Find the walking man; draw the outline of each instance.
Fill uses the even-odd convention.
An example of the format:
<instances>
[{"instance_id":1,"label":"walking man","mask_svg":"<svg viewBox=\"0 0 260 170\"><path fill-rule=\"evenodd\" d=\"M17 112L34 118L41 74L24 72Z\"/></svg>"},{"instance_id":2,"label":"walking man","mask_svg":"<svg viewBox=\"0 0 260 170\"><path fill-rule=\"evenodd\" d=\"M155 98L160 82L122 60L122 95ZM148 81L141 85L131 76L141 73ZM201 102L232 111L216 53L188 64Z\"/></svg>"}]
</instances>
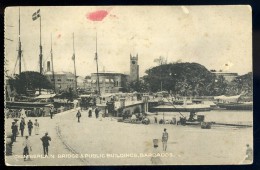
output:
<instances>
[{"instance_id":1,"label":"walking man","mask_svg":"<svg viewBox=\"0 0 260 170\"><path fill-rule=\"evenodd\" d=\"M44 134L46 135L41 138L43 146L44 153L44 157L46 154L48 157L48 151L49 141L51 141L51 137L49 137L47 132Z\"/></svg>"},{"instance_id":2,"label":"walking man","mask_svg":"<svg viewBox=\"0 0 260 170\"><path fill-rule=\"evenodd\" d=\"M16 124L14 123L16 122L12 122L12 127L11 125L12 133L12 141L15 142L16 142L16 138L18 130L18 128Z\"/></svg>"},{"instance_id":3,"label":"walking man","mask_svg":"<svg viewBox=\"0 0 260 170\"><path fill-rule=\"evenodd\" d=\"M76 115L77 119L78 117L78 122L80 122L80 120L81 114L79 109Z\"/></svg>"},{"instance_id":4,"label":"walking man","mask_svg":"<svg viewBox=\"0 0 260 170\"><path fill-rule=\"evenodd\" d=\"M39 133L39 124L36 118L35 121L34 125L35 129L35 135L38 135Z\"/></svg>"},{"instance_id":5,"label":"walking man","mask_svg":"<svg viewBox=\"0 0 260 170\"><path fill-rule=\"evenodd\" d=\"M32 151L31 144L28 138L28 135L27 137L26 135L25 140L23 143L23 148L24 148L23 150L24 162L26 159L28 155L28 160L30 160L29 153L29 148L31 152Z\"/></svg>"},{"instance_id":6,"label":"walking man","mask_svg":"<svg viewBox=\"0 0 260 170\"><path fill-rule=\"evenodd\" d=\"M88 117L91 118L92 116L92 108L90 106L88 113Z\"/></svg>"},{"instance_id":7,"label":"walking man","mask_svg":"<svg viewBox=\"0 0 260 170\"><path fill-rule=\"evenodd\" d=\"M19 128L21 132L21 136L23 137L25 126L26 124L23 117L20 123L20 128Z\"/></svg>"},{"instance_id":8,"label":"walking man","mask_svg":"<svg viewBox=\"0 0 260 170\"><path fill-rule=\"evenodd\" d=\"M29 136L31 136L32 128L33 128L33 124L31 120L30 119L27 125L28 125L28 130Z\"/></svg>"},{"instance_id":9,"label":"walking man","mask_svg":"<svg viewBox=\"0 0 260 170\"><path fill-rule=\"evenodd\" d=\"M96 118L98 118L99 114L99 111L97 107L96 106L95 113Z\"/></svg>"},{"instance_id":10,"label":"walking man","mask_svg":"<svg viewBox=\"0 0 260 170\"><path fill-rule=\"evenodd\" d=\"M53 117L54 110L52 106L50 109L50 114L51 120Z\"/></svg>"},{"instance_id":11,"label":"walking man","mask_svg":"<svg viewBox=\"0 0 260 170\"><path fill-rule=\"evenodd\" d=\"M154 117L154 121L156 125L157 123L157 117Z\"/></svg>"},{"instance_id":12,"label":"walking man","mask_svg":"<svg viewBox=\"0 0 260 170\"><path fill-rule=\"evenodd\" d=\"M163 147L163 151L166 151L167 147L168 135L167 131L166 133L166 128L164 128L164 131L162 135L162 141Z\"/></svg>"}]
</instances>

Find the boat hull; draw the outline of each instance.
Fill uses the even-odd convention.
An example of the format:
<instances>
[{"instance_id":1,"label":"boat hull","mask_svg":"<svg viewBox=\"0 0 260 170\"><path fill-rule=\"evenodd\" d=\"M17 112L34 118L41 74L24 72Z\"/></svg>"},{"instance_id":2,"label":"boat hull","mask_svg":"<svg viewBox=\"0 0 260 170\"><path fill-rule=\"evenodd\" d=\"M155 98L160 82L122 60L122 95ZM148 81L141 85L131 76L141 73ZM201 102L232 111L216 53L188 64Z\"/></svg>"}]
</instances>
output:
<instances>
[{"instance_id":1,"label":"boat hull","mask_svg":"<svg viewBox=\"0 0 260 170\"><path fill-rule=\"evenodd\" d=\"M246 104L244 103L238 103L226 104L218 103L220 104L216 104L221 108L224 108L228 110L253 110L253 103Z\"/></svg>"}]
</instances>

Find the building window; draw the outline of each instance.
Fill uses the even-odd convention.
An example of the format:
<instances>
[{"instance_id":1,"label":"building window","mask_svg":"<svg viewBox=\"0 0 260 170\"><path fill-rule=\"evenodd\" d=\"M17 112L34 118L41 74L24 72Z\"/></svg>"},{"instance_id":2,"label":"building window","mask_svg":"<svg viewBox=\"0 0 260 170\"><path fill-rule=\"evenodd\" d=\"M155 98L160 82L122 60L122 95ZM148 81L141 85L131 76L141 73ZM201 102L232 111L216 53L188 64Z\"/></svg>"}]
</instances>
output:
<instances>
[{"instance_id":1,"label":"building window","mask_svg":"<svg viewBox=\"0 0 260 170\"><path fill-rule=\"evenodd\" d=\"M51 81L54 81L54 79L51 79Z\"/></svg>"},{"instance_id":2,"label":"building window","mask_svg":"<svg viewBox=\"0 0 260 170\"><path fill-rule=\"evenodd\" d=\"M61 81L61 79L57 79L57 81Z\"/></svg>"}]
</instances>

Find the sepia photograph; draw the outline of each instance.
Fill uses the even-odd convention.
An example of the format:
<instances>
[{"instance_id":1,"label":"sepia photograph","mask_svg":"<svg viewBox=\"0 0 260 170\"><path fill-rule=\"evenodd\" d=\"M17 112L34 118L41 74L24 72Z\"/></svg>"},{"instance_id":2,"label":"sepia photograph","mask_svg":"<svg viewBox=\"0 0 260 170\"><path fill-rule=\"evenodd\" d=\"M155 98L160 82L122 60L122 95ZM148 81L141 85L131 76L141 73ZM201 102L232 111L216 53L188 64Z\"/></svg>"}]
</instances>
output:
<instances>
[{"instance_id":1,"label":"sepia photograph","mask_svg":"<svg viewBox=\"0 0 260 170\"><path fill-rule=\"evenodd\" d=\"M5 162L6 166L84 166L91 165L95 166L144 165L249 165L254 162L253 149L253 107L252 10L249 5L216 5L184 6L171 5L171 6L16 6L4 8L4 116Z\"/></svg>"}]
</instances>

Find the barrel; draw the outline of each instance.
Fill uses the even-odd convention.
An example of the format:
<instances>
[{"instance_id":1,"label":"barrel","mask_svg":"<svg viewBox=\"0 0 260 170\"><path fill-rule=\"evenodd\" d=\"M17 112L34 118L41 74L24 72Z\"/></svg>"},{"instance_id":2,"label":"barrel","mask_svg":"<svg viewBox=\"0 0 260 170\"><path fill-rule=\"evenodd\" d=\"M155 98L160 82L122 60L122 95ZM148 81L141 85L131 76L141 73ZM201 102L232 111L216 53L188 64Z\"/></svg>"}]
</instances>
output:
<instances>
[{"instance_id":1,"label":"barrel","mask_svg":"<svg viewBox=\"0 0 260 170\"><path fill-rule=\"evenodd\" d=\"M201 128L204 129L211 129L211 123L209 122L202 122L201 124Z\"/></svg>"},{"instance_id":2,"label":"barrel","mask_svg":"<svg viewBox=\"0 0 260 170\"><path fill-rule=\"evenodd\" d=\"M157 139L153 139L154 148L157 148L158 146L158 144L159 140Z\"/></svg>"},{"instance_id":3,"label":"barrel","mask_svg":"<svg viewBox=\"0 0 260 170\"><path fill-rule=\"evenodd\" d=\"M205 116L203 115L197 115L197 119L199 122L203 122L205 118Z\"/></svg>"},{"instance_id":4,"label":"barrel","mask_svg":"<svg viewBox=\"0 0 260 170\"><path fill-rule=\"evenodd\" d=\"M176 118L172 118L172 124L176 125Z\"/></svg>"}]
</instances>

